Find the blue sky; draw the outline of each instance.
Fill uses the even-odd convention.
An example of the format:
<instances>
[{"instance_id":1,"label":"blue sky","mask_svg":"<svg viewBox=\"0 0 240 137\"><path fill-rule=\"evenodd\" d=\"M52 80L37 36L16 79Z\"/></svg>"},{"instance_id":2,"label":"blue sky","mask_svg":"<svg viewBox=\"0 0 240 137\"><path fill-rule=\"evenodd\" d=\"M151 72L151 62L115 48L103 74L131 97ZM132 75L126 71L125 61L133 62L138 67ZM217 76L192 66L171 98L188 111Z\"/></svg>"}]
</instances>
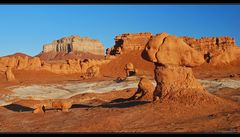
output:
<instances>
[{"instance_id":1,"label":"blue sky","mask_svg":"<svg viewBox=\"0 0 240 137\"><path fill-rule=\"evenodd\" d=\"M197 38L205 36L229 36L234 37L238 45L240 45L240 5L0 5L0 57L18 52L22 52L31 55L36 55L42 51L42 45L65 36L76 35L83 37L87 36L99 40L104 44L105 48L110 47L114 45L114 36L125 33L150 32L154 34L164 32L178 36L191 36Z\"/></svg>"}]
</instances>

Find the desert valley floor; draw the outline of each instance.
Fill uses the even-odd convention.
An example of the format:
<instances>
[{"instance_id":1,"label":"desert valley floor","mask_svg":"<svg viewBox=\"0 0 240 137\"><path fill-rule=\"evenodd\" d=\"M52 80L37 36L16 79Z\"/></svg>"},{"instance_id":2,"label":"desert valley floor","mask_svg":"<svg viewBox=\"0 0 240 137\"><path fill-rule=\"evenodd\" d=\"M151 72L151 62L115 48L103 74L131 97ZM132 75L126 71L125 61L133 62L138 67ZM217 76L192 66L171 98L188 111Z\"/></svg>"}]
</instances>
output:
<instances>
[{"instance_id":1,"label":"desert valley floor","mask_svg":"<svg viewBox=\"0 0 240 137\"><path fill-rule=\"evenodd\" d=\"M204 65L193 69L194 73L196 77L210 93L224 99L229 105L214 104L210 101L208 104L202 105L192 103L188 104L172 102L150 102L131 100L127 100L136 92L138 81L138 77L124 81L118 83L115 71L109 71L108 75L86 80L81 79L77 74L71 75L60 75L42 71L14 71L15 76L19 81L11 82L1 81L1 101L5 98L10 98L16 96L23 97L16 102L0 107L0 128L1 132L92 132L154 132L240 132L240 78L239 61L228 66L227 70L224 69L208 68ZM36 114L32 113L34 104L38 103L38 97L41 99L68 97L84 100L73 105L68 113L57 110L49 110L44 113ZM149 73L148 77L154 82L153 74ZM139 55L134 53L128 56L133 56L130 61L134 62L134 55ZM124 71L119 71L120 75L124 75ZM32 94L23 94L30 90ZM234 77L229 76L235 73ZM4 79L4 75L1 75L2 79ZM149 67L144 70L153 68ZM125 59L128 57L120 57Z\"/></svg>"}]
</instances>

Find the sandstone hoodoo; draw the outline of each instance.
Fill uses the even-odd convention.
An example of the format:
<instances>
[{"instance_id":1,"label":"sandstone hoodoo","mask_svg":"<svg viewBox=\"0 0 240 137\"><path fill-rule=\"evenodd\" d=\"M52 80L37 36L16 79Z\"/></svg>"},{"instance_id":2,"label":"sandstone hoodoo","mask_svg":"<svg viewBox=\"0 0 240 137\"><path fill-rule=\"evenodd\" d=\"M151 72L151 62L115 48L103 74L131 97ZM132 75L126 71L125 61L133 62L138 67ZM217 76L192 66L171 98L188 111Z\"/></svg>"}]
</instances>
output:
<instances>
[{"instance_id":1,"label":"sandstone hoodoo","mask_svg":"<svg viewBox=\"0 0 240 137\"><path fill-rule=\"evenodd\" d=\"M195 78L192 72L191 66L192 67L198 66L204 63L203 56L197 51L184 42L181 38L167 34L168 33L161 33L153 36L147 45L145 49L146 53L147 53L145 59L155 63L155 79L157 83L154 93L154 100L172 100L170 101L176 100L182 102L188 103L192 103L201 102L205 100L212 100L216 99L216 97L208 93Z\"/></svg>"},{"instance_id":2,"label":"sandstone hoodoo","mask_svg":"<svg viewBox=\"0 0 240 137\"><path fill-rule=\"evenodd\" d=\"M56 40L51 43L43 45L43 50L41 54L37 56L41 57L40 58L45 60L60 59L64 58L63 56L65 56L65 58L83 58L97 58L104 57L104 47L102 43L98 40L95 40L88 37L72 36L68 36L70 37L64 37L58 40Z\"/></svg>"}]
</instances>

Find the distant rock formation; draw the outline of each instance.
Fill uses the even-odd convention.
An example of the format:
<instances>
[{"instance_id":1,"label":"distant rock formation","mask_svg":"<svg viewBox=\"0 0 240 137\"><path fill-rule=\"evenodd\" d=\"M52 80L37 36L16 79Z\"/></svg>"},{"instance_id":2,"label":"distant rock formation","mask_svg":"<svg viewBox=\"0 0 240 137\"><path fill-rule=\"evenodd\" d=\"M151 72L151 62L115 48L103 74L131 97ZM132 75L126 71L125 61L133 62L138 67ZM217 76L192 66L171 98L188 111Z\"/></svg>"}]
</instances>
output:
<instances>
[{"instance_id":1,"label":"distant rock formation","mask_svg":"<svg viewBox=\"0 0 240 137\"><path fill-rule=\"evenodd\" d=\"M192 47L196 50L200 52L204 57L206 61L206 62L210 63L214 65L223 64L227 64L234 60L235 60L240 57L240 49L236 44L234 38L228 37L205 37L198 39L193 38L184 36L183 39L188 45Z\"/></svg>"},{"instance_id":2,"label":"distant rock formation","mask_svg":"<svg viewBox=\"0 0 240 137\"><path fill-rule=\"evenodd\" d=\"M81 38L79 37L81 36L71 36L69 37L65 37L58 40L56 40L49 44L44 45L43 48L43 52L52 52L50 51L57 52L63 52L67 53L77 51L87 52L98 55L104 55L104 47L101 43L100 41L91 39L87 37Z\"/></svg>"},{"instance_id":3,"label":"distant rock formation","mask_svg":"<svg viewBox=\"0 0 240 137\"><path fill-rule=\"evenodd\" d=\"M118 50L122 50L122 52L124 52L134 50L142 50L146 47L145 46L151 37L153 35L149 32L146 32L142 33L136 33L132 34L128 33L122 34L115 37L115 44L111 49L110 55L114 55L120 51ZM109 53L109 49L106 50L108 50L107 52Z\"/></svg>"},{"instance_id":4,"label":"distant rock formation","mask_svg":"<svg viewBox=\"0 0 240 137\"><path fill-rule=\"evenodd\" d=\"M184 42L197 51L201 53L204 58L205 62L214 65L228 64L240 57L240 49L236 44L234 38L226 36L227 37L203 37L199 39L197 39L190 37L186 36L178 37L182 39L183 39ZM115 45L111 48L106 49L106 58L109 58L114 55L114 56L119 55L120 50L122 53L135 50L143 50L146 45L149 41L153 35L149 32L142 33L133 33L135 34L126 33L115 37Z\"/></svg>"},{"instance_id":5,"label":"distant rock formation","mask_svg":"<svg viewBox=\"0 0 240 137\"><path fill-rule=\"evenodd\" d=\"M37 57L30 58L27 56L24 57L18 56L15 57L13 56L9 57L1 57L0 60L0 71L7 72L7 78L9 75L9 79L13 78L12 77L12 71L6 68L11 67L11 69L20 70L28 70L39 71L43 70L52 72L58 74L70 74L79 73L84 76L88 75L88 78L97 77L99 74L99 66L110 62L110 60L100 59L102 60L88 59L83 59L85 60L77 59L70 59L59 62L47 62Z\"/></svg>"},{"instance_id":6,"label":"distant rock formation","mask_svg":"<svg viewBox=\"0 0 240 137\"><path fill-rule=\"evenodd\" d=\"M83 59L88 58L92 59L103 58L104 56L104 47L100 41L96 40L86 37L81 38L80 36L71 36L67 37L64 37L58 40L53 41L52 43L43 45L43 52L37 56L44 60L55 60L74 59L72 58L79 59Z\"/></svg>"},{"instance_id":7,"label":"distant rock formation","mask_svg":"<svg viewBox=\"0 0 240 137\"><path fill-rule=\"evenodd\" d=\"M235 40L233 38L229 37L203 37L199 39L197 39L190 37L184 36L183 39L188 45L192 47L198 51L202 52L203 54L209 52L213 54L218 54L222 52L226 51L226 50L236 46Z\"/></svg>"}]
</instances>

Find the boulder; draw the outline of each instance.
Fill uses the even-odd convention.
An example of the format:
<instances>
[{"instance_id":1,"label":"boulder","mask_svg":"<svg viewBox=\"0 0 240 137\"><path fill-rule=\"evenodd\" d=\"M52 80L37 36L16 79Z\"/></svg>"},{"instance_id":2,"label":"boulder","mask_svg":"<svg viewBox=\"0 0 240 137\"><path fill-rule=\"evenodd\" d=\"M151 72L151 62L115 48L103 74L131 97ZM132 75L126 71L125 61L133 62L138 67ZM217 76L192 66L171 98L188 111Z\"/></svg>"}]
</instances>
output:
<instances>
[{"instance_id":1,"label":"boulder","mask_svg":"<svg viewBox=\"0 0 240 137\"><path fill-rule=\"evenodd\" d=\"M146 77L142 77L139 82L138 84L138 88L136 92L131 98L133 99L145 101L152 101L154 97L153 95L155 87L154 86L151 80L147 79Z\"/></svg>"},{"instance_id":2,"label":"boulder","mask_svg":"<svg viewBox=\"0 0 240 137\"><path fill-rule=\"evenodd\" d=\"M93 67L89 67L86 72L84 78L90 78L97 77L98 76L100 71L98 66L91 66Z\"/></svg>"}]
</instances>

